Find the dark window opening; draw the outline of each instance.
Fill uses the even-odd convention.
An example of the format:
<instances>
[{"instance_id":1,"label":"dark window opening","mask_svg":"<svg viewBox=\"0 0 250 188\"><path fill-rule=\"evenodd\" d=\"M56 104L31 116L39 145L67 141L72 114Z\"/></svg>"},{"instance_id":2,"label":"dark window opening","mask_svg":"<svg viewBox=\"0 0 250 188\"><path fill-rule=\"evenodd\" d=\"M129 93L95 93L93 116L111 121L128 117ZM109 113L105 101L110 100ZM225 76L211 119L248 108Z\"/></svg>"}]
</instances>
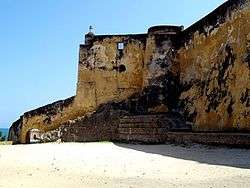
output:
<instances>
[{"instance_id":1,"label":"dark window opening","mask_svg":"<svg viewBox=\"0 0 250 188\"><path fill-rule=\"evenodd\" d=\"M113 66L113 70L115 70L119 72L120 73L127 71L126 70L126 69L125 65L122 64L118 66Z\"/></svg>"},{"instance_id":2,"label":"dark window opening","mask_svg":"<svg viewBox=\"0 0 250 188\"><path fill-rule=\"evenodd\" d=\"M126 70L126 69L125 65L121 64L123 65L119 65L118 69L120 73L123 72L127 71Z\"/></svg>"}]
</instances>

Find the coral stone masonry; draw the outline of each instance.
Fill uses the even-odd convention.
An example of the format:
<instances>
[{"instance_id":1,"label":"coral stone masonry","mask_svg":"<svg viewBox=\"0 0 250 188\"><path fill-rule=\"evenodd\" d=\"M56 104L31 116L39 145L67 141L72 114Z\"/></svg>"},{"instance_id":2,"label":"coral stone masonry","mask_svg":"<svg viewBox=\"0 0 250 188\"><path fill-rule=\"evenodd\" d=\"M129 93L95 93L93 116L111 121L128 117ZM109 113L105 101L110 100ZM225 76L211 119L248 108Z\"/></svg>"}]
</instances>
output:
<instances>
[{"instance_id":1,"label":"coral stone masonry","mask_svg":"<svg viewBox=\"0 0 250 188\"><path fill-rule=\"evenodd\" d=\"M80 45L79 54L77 91L75 96L40 108L23 114L10 128L9 140L19 143L30 143L35 129L39 134L39 140L44 142L57 140L82 142L106 140L131 142L156 143L186 139L192 141L201 139L204 135L209 143L217 143L230 144L230 140L234 140L233 144L244 143L236 140L243 139L245 145L250 144L248 132L250 132L250 0L229 0L208 15L185 30L182 26L163 25L150 27L147 33L123 35L96 35L91 32L85 35L85 44ZM207 143L203 139L202 143Z\"/></svg>"}]
</instances>

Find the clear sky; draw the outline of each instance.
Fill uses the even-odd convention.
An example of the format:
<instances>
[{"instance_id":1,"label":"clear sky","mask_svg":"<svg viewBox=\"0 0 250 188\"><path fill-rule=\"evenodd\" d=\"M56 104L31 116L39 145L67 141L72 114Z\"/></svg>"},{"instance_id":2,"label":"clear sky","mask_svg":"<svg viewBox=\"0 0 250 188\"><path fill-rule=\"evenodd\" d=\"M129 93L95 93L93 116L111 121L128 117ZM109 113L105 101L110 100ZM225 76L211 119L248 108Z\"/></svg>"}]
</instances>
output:
<instances>
[{"instance_id":1,"label":"clear sky","mask_svg":"<svg viewBox=\"0 0 250 188\"><path fill-rule=\"evenodd\" d=\"M76 86L78 53L79 44L83 42L85 33L88 32L89 25L93 25L97 34L138 33L144 33L151 25L168 24L189 26L223 3L226 0L179 0L177 1L169 0L63 0L0 0L0 78L1 82L0 87L0 127L7 127L21 115L26 111L45 105L54 101L75 95Z\"/></svg>"}]
</instances>

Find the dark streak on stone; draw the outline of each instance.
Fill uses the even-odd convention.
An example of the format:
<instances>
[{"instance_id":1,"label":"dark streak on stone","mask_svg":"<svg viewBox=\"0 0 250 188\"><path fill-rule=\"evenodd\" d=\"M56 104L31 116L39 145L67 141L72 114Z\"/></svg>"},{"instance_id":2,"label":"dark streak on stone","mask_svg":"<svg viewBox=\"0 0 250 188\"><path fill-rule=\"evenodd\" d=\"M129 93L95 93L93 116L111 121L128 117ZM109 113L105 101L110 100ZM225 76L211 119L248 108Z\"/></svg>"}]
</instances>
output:
<instances>
[{"instance_id":1,"label":"dark streak on stone","mask_svg":"<svg viewBox=\"0 0 250 188\"><path fill-rule=\"evenodd\" d=\"M233 99L231 97L230 103L227 108L228 115L231 116L233 111L233 108L232 107L234 103Z\"/></svg>"},{"instance_id":2,"label":"dark streak on stone","mask_svg":"<svg viewBox=\"0 0 250 188\"><path fill-rule=\"evenodd\" d=\"M224 51L225 55L223 62L219 63L219 68L218 66L219 71L218 80L218 88L214 88L208 95L208 85L207 86L206 92L205 92L209 102L208 109L207 107L206 112L208 112L215 111L222 101L222 99L229 95L228 90L228 88L226 82L228 79L229 73L226 71L229 71L229 67L232 66L234 66L234 63L236 58L234 54L233 53L233 49L227 44ZM208 80L208 84L211 80Z\"/></svg>"},{"instance_id":3,"label":"dark streak on stone","mask_svg":"<svg viewBox=\"0 0 250 188\"><path fill-rule=\"evenodd\" d=\"M246 62L249 69L250 69L250 52L249 52L246 57L245 59L245 63ZM249 49L249 51L250 51L250 50Z\"/></svg>"},{"instance_id":4,"label":"dark streak on stone","mask_svg":"<svg viewBox=\"0 0 250 188\"><path fill-rule=\"evenodd\" d=\"M244 103L246 107L250 107L250 89L247 88L244 93L242 93L240 100L243 105Z\"/></svg>"},{"instance_id":5,"label":"dark streak on stone","mask_svg":"<svg viewBox=\"0 0 250 188\"><path fill-rule=\"evenodd\" d=\"M230 45L227 44L225 48L226 55L225 60L224 60L219 68L219 74L218 83L220 86L225 83L228 77L228 75L225 75L225 74L231 64L233 67L234 62L236 58L234 54L233 55L233 50L230 46Z\"/></svg>"}]
</instances>

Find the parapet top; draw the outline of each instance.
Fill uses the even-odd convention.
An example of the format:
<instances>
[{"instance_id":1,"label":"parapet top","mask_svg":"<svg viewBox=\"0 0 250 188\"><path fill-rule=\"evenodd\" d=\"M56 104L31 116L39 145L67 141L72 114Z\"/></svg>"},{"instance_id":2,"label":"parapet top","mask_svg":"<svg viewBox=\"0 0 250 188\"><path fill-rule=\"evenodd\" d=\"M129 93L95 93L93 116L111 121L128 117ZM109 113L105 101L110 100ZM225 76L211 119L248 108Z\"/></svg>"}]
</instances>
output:
<instances>
[{"instance_id":1,"label":"parapet top","mask_svg":"<svg viewBox=\"0 0 250 188\"><path fill-rule=\"evenodd\" d=\"M159 25L157 26L153 26L148 29L148 34L151 35L158 35L156 34L163 35L174 35L179 33L183 31L184 27L185 26L181 26L163 25ZM85 45L91 45L93 42L94 38L98 37L98 38L102 37L119 36L138 36L138 37L142 35L148 35L146 34L138 34L130 35L132 34L124 35L96 35L92 32L90 30L85 36Z\"/></svg>"}]
</instances>

